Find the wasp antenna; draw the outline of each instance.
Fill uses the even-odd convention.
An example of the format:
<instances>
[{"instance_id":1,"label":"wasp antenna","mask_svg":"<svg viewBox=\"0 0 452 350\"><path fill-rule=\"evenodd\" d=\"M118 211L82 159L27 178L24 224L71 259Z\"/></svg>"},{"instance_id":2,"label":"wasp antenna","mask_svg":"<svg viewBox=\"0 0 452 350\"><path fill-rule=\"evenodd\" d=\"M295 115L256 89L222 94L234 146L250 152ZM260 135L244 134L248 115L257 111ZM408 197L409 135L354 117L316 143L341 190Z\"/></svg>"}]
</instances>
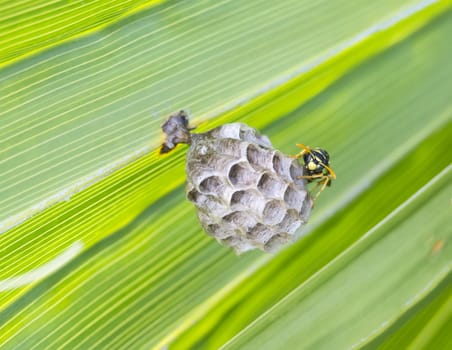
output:
<instances>
[{"instance_id":1,"label":"wasp antenna","mask_svg":"<svg viewBox=\"0 0 452 350\"><path fill-rule=\"evenodd\" d=\"M302 148L305 152L309 153L313 153L311 151L311 148L303 144L296 144L297 147Z\"/></svg>"},{"instance_id":2,"label":"wasp antenna","mask_svg":"<svg viewBox=\"0 0 452 350\"><path fill-rule=\"evenodd\" d=\"M302 152L301 150L298 154L290 157L297 159L301 157L306 153L308 153L312 154L311 149L303 144L297 144L295 145L301 148L302 148Z\"/></svg>"},{"instance_id":3,"label":"wasp antenna","mask_svg":"<svg viewBox=\"0 0 452 350\"><path fill-rule=\"evenodd\" d=\"M326 170L327 168L327 170L333 179L336 179L336 175L332 168L326 165L322 164L323 165Z\"/></svg>"}]
</instances>

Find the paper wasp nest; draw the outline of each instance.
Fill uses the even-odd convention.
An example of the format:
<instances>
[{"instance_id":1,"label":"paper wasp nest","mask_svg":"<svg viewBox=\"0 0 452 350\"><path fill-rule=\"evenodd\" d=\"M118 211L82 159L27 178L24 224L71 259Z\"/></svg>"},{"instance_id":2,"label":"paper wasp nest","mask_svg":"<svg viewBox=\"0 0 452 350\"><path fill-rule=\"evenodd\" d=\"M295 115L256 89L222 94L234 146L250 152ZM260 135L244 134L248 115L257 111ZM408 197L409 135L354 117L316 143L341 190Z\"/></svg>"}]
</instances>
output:
<instances>
[{"instance_id":1,"label":"paper wasp nest","mask_svg":"<svg viewBox=\"0 0 452 350\"><path fill-rule=\"evenodd\" d=\"M225 124L208 132L199 134L190 133L186 117L182 110L162 127L167 135L167 141L162 147L162 152L167 152L180 142L191 143L186 158L187 188L187 198L195 204L201 225L208 234L214 237L222 244L232 247L238 254L256 248L266 251L274 251L282 246L299 238L297 231L309 218L312 202L303 180L297 178L303 174L303 169L296 160L275 150L267 137L259 134L256 130L242 123ZM186 129L181 133L181 127Z\"/></svg>"}]
</instances>

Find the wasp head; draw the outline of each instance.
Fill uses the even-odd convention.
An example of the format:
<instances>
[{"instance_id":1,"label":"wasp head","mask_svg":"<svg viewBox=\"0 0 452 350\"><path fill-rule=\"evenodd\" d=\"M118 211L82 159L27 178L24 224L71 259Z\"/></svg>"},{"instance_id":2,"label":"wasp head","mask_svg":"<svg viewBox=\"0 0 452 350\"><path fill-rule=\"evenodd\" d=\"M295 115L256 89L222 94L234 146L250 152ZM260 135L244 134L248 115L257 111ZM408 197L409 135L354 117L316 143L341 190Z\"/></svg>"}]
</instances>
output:
<instances>
[{"instance_id":1,"label":"wasp head","mask_svg":"<svg viewBox=\"0 0 452 350\"><path fill-rule=\"evenodd\" d=\"M322 149L318 148L313 148L308 152L303 155L304 164L307 175L313 175L322 173L325 170L330 172L329 163L329 156L328 152Z\"/></svg>"}]
</instances>

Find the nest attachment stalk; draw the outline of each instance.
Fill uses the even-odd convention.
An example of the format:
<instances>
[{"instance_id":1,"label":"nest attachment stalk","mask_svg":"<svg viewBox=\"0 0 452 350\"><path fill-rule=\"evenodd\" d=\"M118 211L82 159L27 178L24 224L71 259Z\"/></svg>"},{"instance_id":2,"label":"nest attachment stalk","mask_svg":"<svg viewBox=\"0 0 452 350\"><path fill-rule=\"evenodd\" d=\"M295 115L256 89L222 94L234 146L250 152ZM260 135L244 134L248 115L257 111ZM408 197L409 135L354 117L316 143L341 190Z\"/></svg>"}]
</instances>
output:
<instances>
[{"instance_id":1,"label":"nest attachment stalk","mask_svg":"<svg viewBox=\"0 0 452 350\"><path fill-rule=\"evenodd\" d=\"M191 130L195 129L195 127L189 127L188 114L185 110L180 110L180 111L170 116L168 120L162 125L162 129L166 136L166 138L160 149L160 154L168 153L176 147L180 143L191 144Z\"/></svg>"}]
</instances>

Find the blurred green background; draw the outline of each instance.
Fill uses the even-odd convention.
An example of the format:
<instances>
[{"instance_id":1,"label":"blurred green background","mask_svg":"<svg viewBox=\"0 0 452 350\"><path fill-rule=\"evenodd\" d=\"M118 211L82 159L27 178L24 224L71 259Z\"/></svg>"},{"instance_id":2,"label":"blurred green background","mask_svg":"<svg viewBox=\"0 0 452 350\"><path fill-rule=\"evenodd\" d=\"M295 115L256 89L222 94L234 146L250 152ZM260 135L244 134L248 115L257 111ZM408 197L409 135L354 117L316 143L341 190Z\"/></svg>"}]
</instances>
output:
<instances>
[{"instance_id":1,"label":"blurred green background","mask_svg":"<svg viewBox=\"0 0 452 350\"><path fill-rule=\"evenodd\" d=\"M223 1L53 1L0 1L0 348L7 349L448 349L452 348L451 246L452 232L452 99L451 1L347 1L343 0ZM274 255L253 252L238 256L202 232L193 207L184 197L184 145L165 157L157 154L163 137L159 128L171 111L189 109L200 132L235 120L247 123L269 136L275 147L289 154L297 153L296 142L328 149L338 178L320 197L301 241Z\"/></svg>"}]
</instances>

